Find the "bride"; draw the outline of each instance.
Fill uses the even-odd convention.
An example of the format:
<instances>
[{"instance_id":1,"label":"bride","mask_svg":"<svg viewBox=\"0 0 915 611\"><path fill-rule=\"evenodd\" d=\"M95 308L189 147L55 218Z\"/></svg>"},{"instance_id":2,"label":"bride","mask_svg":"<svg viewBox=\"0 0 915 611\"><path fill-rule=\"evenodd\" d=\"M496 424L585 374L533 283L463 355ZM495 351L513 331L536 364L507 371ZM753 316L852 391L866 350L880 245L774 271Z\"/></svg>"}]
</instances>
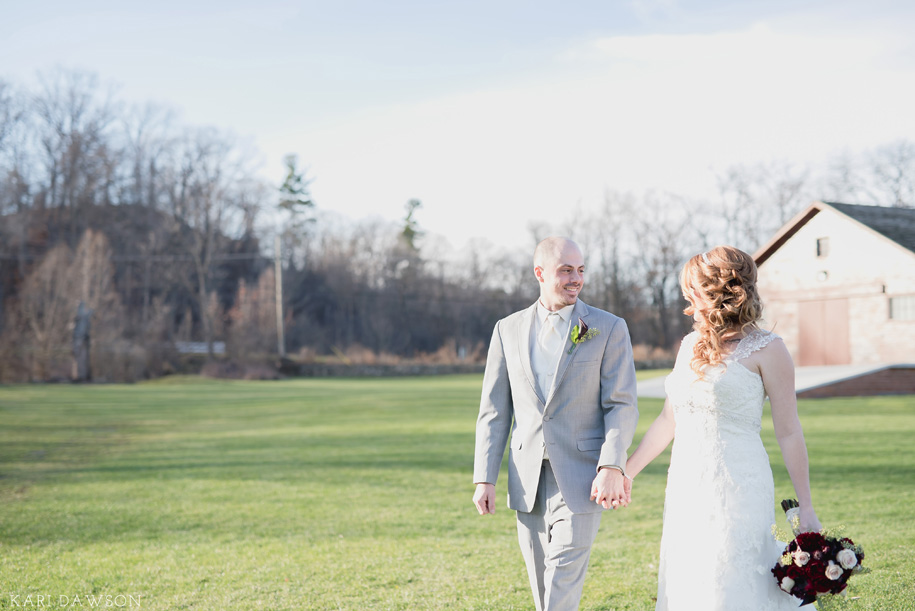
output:
<instances>
[{"instance_id":1,"label":"bride","mask_svg":"<svg viewBox=\"0 0 915 611\"><path fill-rule=\"evenodd\" d=\"M774 522L774 486L769 460L759 435L765 396L769 397L775 433L800 506L801 531L819 531L821 527L811 502L806 445L797 412L793 362L780 337L758 327L762 308L756 288L756 265L748 253L723 245L689 259L681 273L681 289L690 305L684 312L694 317L694 331L683 339L674 368L665 383L667 398L662 411L627 462L627 475L633 478L674 440L665 500L656 611L696 610L755 611L798 609L799 600L780 590L770 571L784 548L772 536L771 526Z\"/></svg>"}]
</instances>

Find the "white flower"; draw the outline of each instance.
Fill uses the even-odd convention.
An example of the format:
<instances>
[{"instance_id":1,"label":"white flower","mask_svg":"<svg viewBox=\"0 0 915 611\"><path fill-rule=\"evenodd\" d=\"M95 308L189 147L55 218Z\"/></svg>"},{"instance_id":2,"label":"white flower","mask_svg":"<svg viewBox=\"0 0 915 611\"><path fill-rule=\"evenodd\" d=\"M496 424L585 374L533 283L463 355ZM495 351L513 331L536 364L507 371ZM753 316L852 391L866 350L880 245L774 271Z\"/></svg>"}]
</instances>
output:
<instances>
[{"instance_id":1,"label":"white flower","mask_svg":"<svg viewBox=\"0 0 915 611\"><path fill-rule=\"evenodd\" d=\"M831 580L838 580L842 576L843 572L842 567L830 561L825 571L826 577Z\"/></svg>"},{"instance_id":2,"label":"white flower","mask_svg":"<svg viewBox=\"0 0 915 611\"><path fill-rule=\"evenodd\" d=\"M810 561L810 555L807 551L799 550L794 553L794 561L796 565L800 567L804 566Z\"/></svg>"},{"instance_id":3,"label":"white flower","mask_svg":"<svg viewBox=\"0 0 915 611\"><path fill-rule=\"evenodd\" d=\"M843 569L853 569L857 564L857 558L853 550L847 548L840 550L837 554L836 559Z\"/></svg>"},{"instance_id":4,"label":"white flower","mask_svg":"<svg viewBox=\"0 0 915 611\"><path fill-rule=\"evenodd\" d=\"M794 586L795 582L791 577L786 576L781 580L780 588L784 591L789 593Z\"/></svg>"}]
</instances>

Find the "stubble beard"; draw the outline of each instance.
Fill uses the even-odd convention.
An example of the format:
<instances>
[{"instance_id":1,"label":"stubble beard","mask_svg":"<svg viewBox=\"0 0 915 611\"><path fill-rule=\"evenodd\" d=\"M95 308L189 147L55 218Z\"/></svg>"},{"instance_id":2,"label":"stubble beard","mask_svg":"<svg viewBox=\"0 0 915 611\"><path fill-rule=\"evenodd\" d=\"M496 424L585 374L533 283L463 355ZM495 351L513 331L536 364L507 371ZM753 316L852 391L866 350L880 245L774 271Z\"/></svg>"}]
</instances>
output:
<instances>
[{"instance_id":1,"label":"stubble beard","mask_svg":"<svg viewBox=\"0 0 915 611\"><path fill-rule=\"evenodd\" d=\"M560 295L561 297L560 302L565 306L571 305L576 303L579 297L583 285L578 285L576 286L566 286L561 288ZM570 289L574 291L573 295L569 293Z\"/></svg>"}]
</instances>

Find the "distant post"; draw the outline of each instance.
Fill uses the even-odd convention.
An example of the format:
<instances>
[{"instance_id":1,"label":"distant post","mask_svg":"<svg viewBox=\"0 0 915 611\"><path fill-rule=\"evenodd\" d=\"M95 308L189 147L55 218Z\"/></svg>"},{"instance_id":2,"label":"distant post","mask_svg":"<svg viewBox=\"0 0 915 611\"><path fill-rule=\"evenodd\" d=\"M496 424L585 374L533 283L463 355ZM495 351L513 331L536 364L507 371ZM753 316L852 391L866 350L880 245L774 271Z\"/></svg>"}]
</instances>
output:
<instances>
[{"instance_id":1,"label":"distant post","mask_svg":"<svg viewBox=\"0 0 915 611\"><path fill-rule=\"evenodd\" d=\"M74 381L81 382L89 381L91 379L90 356L90 318L93 311L82 301L80 301L77 310L76 316L74 321L73 344L74 366Z\"/></svg>"},{"instance_id":2,"label":"distant post","mask_svg":"<svg viewBox=\"0 0 915 611\"><path fill-rule=\"evenodd\" d=\"M277 342L278 354L281 358L286 356L285 347L283 321L283 315L282 274L281 247L281 240L278 234L275 238L275 254L274 258L275 266L275 306L276 310Z\"/></svg>"}]
</instances>

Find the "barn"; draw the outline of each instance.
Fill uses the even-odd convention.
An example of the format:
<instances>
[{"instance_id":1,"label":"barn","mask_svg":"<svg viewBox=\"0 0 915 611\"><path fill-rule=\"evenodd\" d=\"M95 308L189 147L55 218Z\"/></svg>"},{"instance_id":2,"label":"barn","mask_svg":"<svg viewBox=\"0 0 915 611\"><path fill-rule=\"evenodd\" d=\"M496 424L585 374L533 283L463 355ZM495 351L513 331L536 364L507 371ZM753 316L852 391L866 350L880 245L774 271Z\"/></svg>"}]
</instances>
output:
<instances>
[{"instance_id":1,"label":"barn","mask_svg":"<svg viewBox=\"0 0 915 611\"><path fill-rule=\"evenodd\" d=\"M814 202L782 227L771 239L754 254L759 270L758 284L765 307L765 326L782 336L798 367L835 366L841 365L865 367L872 376L879 373L884 378L877 386L891 393L894 386L901 384L900 392L915 384L915 209Z\"/></svg>"}]
</instances>

